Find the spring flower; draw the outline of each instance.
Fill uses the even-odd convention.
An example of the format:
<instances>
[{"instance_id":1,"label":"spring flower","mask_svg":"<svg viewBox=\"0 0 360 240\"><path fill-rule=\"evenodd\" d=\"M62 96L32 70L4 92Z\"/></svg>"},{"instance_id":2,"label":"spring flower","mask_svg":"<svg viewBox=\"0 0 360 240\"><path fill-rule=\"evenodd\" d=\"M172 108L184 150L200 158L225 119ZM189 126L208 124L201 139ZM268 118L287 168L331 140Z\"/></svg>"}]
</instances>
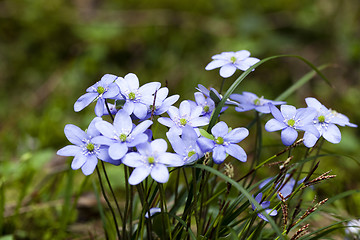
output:
<instances>
[{"instance_id":1,"label":"spring flower","mask_svg":"<svg viewBox=\"0 0 360 240\"><path fill-rule=\"evenodd\" d=\"M198 143L201 149L205 152L213 152L213 159L216 164L222 163L226 159L226 153L241 161L246 163L247 157L247 153L236 143L238 143L248 136L249 132L246 128L236 128L230 131L226 123L221 121L215 125L211 130L213 136L213 140L205 137L201 137L198 139Z\"/></svg>"},{"instance_id":2,"label":"spring flower","mask_svg":"<svg viewBox=\"0 0 360 240\"><path fill-rule=\"evenodd\" d=\"M173 132L179 135L181 135L184 127L187 126L195 127L204 126L209 123L209 119L205 117L199 117L202 112L202 107L198 106L192 109L190 103L185 100L180 103L179 109L173 106L170 106L167 112L170 118L162 117L158 118L158 122L170 128L169 131Z\"/></svg>"},{"instance_id":3,"label":"spring flower","mask_svg":"<svg viewBox=\"0 0 360 240\"><path fill-rule=\"evenodd\" d=\"M153 216L157 213L160 213L161 212L161 208L156 207L154 208L150 208L148 213L147 211L145 214L145 218L149 218ZM150 215L149 217L149 213L150 211Z\"/></svg>"},{"instance_id":4,"label":"spring flower","mask_svg":"<svg viewBox=\"0 0 360 240\"><path fill-rule=\"evenodd\" d=\"M191 101L189 101L193 108L194 107L198 106L202 107L202 112L200 116L202 116L206 117L210 119L212 113L215 108L215 104L213 100L212 99L208 97L206 98L204 94L200 92L195 92L197 93L194 93L195 98L195 102Z\"/></svg>"},{"instance_id":5,"label":"spring flower","mask_svg":"<svg viewBox=\"0 0 360 240\"><path fill-rule=\"evenodd\" d=\"M178 95L174 95L167 97L169 92L168 88L166 87L165 87L158 89L155 95L155 105L152 104L154 104L154 100L148 108L148 113L145 119L150 117L153 111L153 115L160 115L164 113L178 100L180 96Z\"/></svg>"},{"instance_id":6,"label":"spring flower","mask_svg":"<svg viewBox=\"0 0 360 240\"><path fill-rule=\"evenodd\" d=\"M304 145L308 147L313 147L321 135L328 141L335 144L339 143L341 140L341 133L339 129L335 124L342 126L358 127L354 124L350 123L348 118L344 115L330 109L328 109L316 99L310 97L305 99L307 106L316 109L317 114L314 116L313 121L314 126L316 127L320 134L318 137L310 133L305 133L304 138Z\"/></svg>"},{"instance_id":7,"label":"spring flower","mask_svg":"<svg viewBox=\"0 0 360 240\"><path fill-rule=\"evenodd\" d=\"M292 192L295 186L296 185L298 185L303 182L305 178L298 181L297 184L296 184L296 180L292 178L289 179L290 175L291 174L286 174L284 180L280 183L278 183L275 187L282 195L283 197L287 198ZM259 186L260 190L262 188L272 180L272 178L267 178L269 179L265 179ZM281 200L280 196L278 194L278 198Z\"/></svg>"},{"instance_id":8,"label":"spring flower","mask_svg":"<svg viewBox=\"0 0 360 240\"><path fill-rule=\"evenodd\" d=\"M99 118L104 114L104 110L106 110L105 105L105 99L114 98L119 94L119 88L114 82L118 77L114 75L110 74L105 74L98 82L91 86L87 89L85 94L80 97L74 104L74 111L79 112L87 106L92 102L97 99L97 102L95 108L95 113Z\"/></svg>"},{"instance_id":9,"label":"spring flower","mask_svg":"<svg viewBox=\"0 0 360 240\"><path fill-rule=\"evenodd\" d=\"M99 144L105 145L109 146L109 156L114 160L119 160L128 152L128 148L137 146L138 144L146 142L148 140L148 136L144 132L153 122L149 120L145 120L135 127L132 122L130 115L123 109L119 110L115 116L113 124L105 121L98 121L95 125L98 130L103 136L98 136L93 139L94 143Z\"/></svg>"},{"instance_id":10,"label":"spring flower","mask_svg":"<svg viewBox=\"0 0 360 240\"><path fill-rule=\"evenodd\" d=\"M125 101L123 108L129 114L133 114L139 119L143 119L147 116L149 106L153 104L154 94L156 90L160 88L161 84L158 82L151 82L143 85L139 88L139 81L136 75L132 73L128 73L124 78L120 77L116 80L117 85L119 86L121 95L124 97Z\"/></svg>"},{"instance_id":11,"label":"spring flower","mask_svg":"<svg viewBox=\"0 0 360 240\"><path fill-rule=\"evenodd\" d=\"M172 132L167 132L166 134L168 139L172 146L172 147L177 154L183 159L184 165L192 164L193 163L197 160L204 155L197 143L198 138L197 134L193 128L189 126L184 126L181 138L180 137L180 136Z\"/></svg>"},{"instance_id":12,"label":"spring flower","mask_svg":"<svg viewBox=\"0 0 360 240\"><path fill-rule=\"evenodd\" d=\"M208 64L205 68L205 70L212 70L220 67L220 74L223 78L227 78L231 76L235 73L236 69L241 69L239 70L245 71L250 67L260 61L259 59L252 57L250 57L250 52L246 50L240 50L242 51L232 52L224 52L220 54L217 54L212 57L213 61Z\"/></svg>"},{"instance_id":13,"label":"spring flower","mask_svg":"<svg viewBox=\"0 0 360 240\"><path fill-rule=\"evenodd\" d=\"M253 93L248 92L244 92L241 94L231 94L230 97L231 99L236 101L240 103L239 104L235 109L236 111L241 112L249 111L254 109L255 110L262 113L270 113L269 103L271 103L274 105L279 105L284 104L287 102L279 101L275 101L264 99L264 97L259 97Z\"/></svg>"},{"instance_id":14,"label":"spring flower","mask_svg":"<svg viewBox=\"0 0 360 240\"><path fill-rule=\"evenodd\" d=\"M163 139L156 139L150 143L146 142L137 146L137 152L131 152L125 155L126 156L122 159L122 163L130 167L135 168L131 174L129 178L129 184L133 185L137 185L141 182L149 175L156 181L160 183L164 183L168 181L169 177L169 173L167 167L174 167L183 165L183 161L178 154L170 153L166 152L167 148L167 142Z\"/></svg>"},{"instance_id":15,"label":"spring flower","mask_svg":"<svg viewBox=\"0 0 360 240\"><path fill-rule=\"evenodd\" d=\"M311 133L318 137L320 136L318 131L312 123L313 120L316 115L316 110L312 108L303 108L297 109L293 106L287 105L280 105L281 111L278 110L274 105L270 103L270 110L274 118L269 120L265 125L266 131L271 132L275 131L282 130L281 135L281 139L284 145L289 146L294 143L298 136L297 130L299 130Z\"/></svg>"},{"instance_id":16,"label":"spring flower","mask_svg":"<svg viewBox=\"0 0 360 240\"><path fill-rule=\"evenodd\" d=\"M360 219L356 220L357 219L349 221L346 225L348 226L347 227L345 230L346 235L353 237L353 238L350 239L359 239L360 237Z\"/></svg>"},{"instance_id":17,"label":"spring flower","mask_svg":"<svg viewBox=\"0 0 360 240\"><path fill-rule=\"evenodd\" d=\"M222 100L223 96L217 92L217 90L213 88L208 89L202 85L200 84L198 84L197 90L204 94L207 97L211 99L217 104ZM238 105L238 103L229 99L228 98L225 102L225 105ZM222 113L225 109L226 111L226 107L225 107L221 110Z\"/></svg>"},{"instance_id":18,"label":"spring flower","mask_svg":"<svg viewBox=\"0 0 360 240\"><path fill-rule=\"evenodd\" d=\"M120 164L110 158L108 154L108 148L99 144L95 144L93 141L93 137L99 136L100 132L95 128L95 123L103 120L99 117L95 117L92 121L89 126L86 132L85 132L75 125L69 124L65 126L64 132L67 138L73 145L68 145L57 151L57 154L63 156L75 156L70 167L74 170L81 168L83 173L86 175L92 174L96 166L99 159L116 165Z\"/></svg>"},{"instance_id":19,"label":"spring flower","mask_svg":"<svg viewBox=\"0 0 360 240\"><path fill-rule=\"evenodd\" d=\"M262 201L261 203L262 197L262 193L259 193L255 198L255 199L266 213L270 216L275 216L277 215L277 211L274 209L268 209L270 205L270 201ZM259 217L265 221L269 222L268 221L268 219L260 212L256 214L259 216L257 217ZM257 210L257 209L253 203L251 203L252 207L252 208L254 211Z\"/></svg>"}]
</instances>

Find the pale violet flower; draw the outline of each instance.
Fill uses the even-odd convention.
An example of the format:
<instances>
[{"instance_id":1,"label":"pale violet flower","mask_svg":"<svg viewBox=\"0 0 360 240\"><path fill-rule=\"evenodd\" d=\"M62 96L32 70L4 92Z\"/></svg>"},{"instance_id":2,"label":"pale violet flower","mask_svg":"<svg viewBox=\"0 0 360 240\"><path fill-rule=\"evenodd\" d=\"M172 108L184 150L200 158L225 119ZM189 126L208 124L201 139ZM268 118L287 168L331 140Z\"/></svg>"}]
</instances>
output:
<instances>
[{"instance_id":1,"label":"pale violet flower","mask_svg":"<svg viewBox=\"0 0 360 240\"><path fill-rule=\"evenodd\" d=\"M105 106L105 99L111 99L116 97L119 93L119 88L114 82L118 77L114 75L110 74L105 74L98 82L91 86L87 89L85 94L80 97L74 104L74 111L79 112L87 106L92 102L97 99L97 102L95 108L95 114L99 117L101 117L106 109Z\"/></svg>"},{"instance_id":2,"label":"pale violet flower","mask_svg":"<svg viewBox=\"0 0 360 240\"><path fill-rule=\"evenodd\" d=\"M250 52L246 50L240 50L242 51L232 52L224 52L220 54L217 54L212 57L213 61L208 64L205 68L205 70L212 70L220 67L220 74L223 78L227 78L231 76L235 73L236 69L241 69L239 70L245 71L253 65L260 61L259 59L252 57L250 57Z\"/></svg>"},{"instance_id":3,"label":"pale violet flower","mask_svg":"<svg viewBox=\"0 0 360 240\"><path fill-rule=\"evenodd\" d=\"M280 105L281 112L274 105L270 103L270 110L274 118L269 120L265 125L265 131L271 132L281 130L281 140L285 146L289 146L294 143L298 136L297 130L299 130L311 133L318 137L320 136L318 131L313 124L313 120L317 113L315 109L311 108L303 108L297 109L293 106L289 105Z\"/></svg>"},{"instance_id":4,"label":"pale violet flower","mask_svg":"<svg viewBox=\"0 0 360 240\"><path fill-rule=\"evenodd\" d=\"M178 100L180 96L178 95L173 95L168 97L169 90L167 87L163 87L156 91L154 95L155 99L151 105L149 105L148 109L148 113L145 119L150 117L152 113L155 117L156 115L160 115L168 111L169 108Z\"/></svg>"},{"instance_id":5,"label":"pale violet flower","mask_svg":"<svg viewBox=\"0 0 360 240\"><path fill-rule=\"evenodd\" d=\"M192 109L190 103L186 100L181 102L179 108L173 107L175 106L170 106L167 112L170 118L162 117L158 118L158 122L170 128L169 131L179 135L181 135L182 131L185 126L190 126L194 128L196 127L203 126L207 125L209 123L209 119L205 117L200 117L202 111L202 107L198 106Z\"/></svg>"},{"instance_id":6,"label":"pale violet flower","mask_svg":"<svg viewBox=\"0 0 360 240\"><path fill-rule=\"evenodd\" d=\"M169 172L167 167L175 167L183 165L183 161L178 154L170 153L166 152L167 148L167 142L163 139L156 139L150 143L146 142L138 145L137 148L137 152L131 152L125 155L126 156L122 159L122 163L130 167L136 168L132 172L128 180L130 185L136 185L143 181L149 174L156 182L163 183L167 182L169 178Z\"/></svg>"},{"instance_id":7,"label":"pale violet flower","mask_svg":"<svg viewBox=\"0 0 360 240\"><path fill-rule=\"evenodd\" d=\"M278 183L275 187L279 193L280 192L282 195L282 196L286 198L289 197L293 190L295 186L296 185L298 185L303 182L305 178L298 181L297 184L296 184L296 180L292 178L289 179L290 175L291 174L286 174L284 180L280 183ZM262 188L270 182L273 178L268 178L264 180L259 186L260 190ZM277 195L280 200L281 200L280 196L278 195Z\"/></svg>"},{"instance_id":8,"label":"pale violet flower","mask_svg":"<svg viewBox=\"0 0 360 240\"><path fill-rule=\"evenodd\" d=\"M210 98L205 96L203 93L199 92L195 92L194 94L195 98L195 102L191 101L189 101L193 108L194 107L198 106L202 107L202 112L200 116L202 116L206 117L210 119L212 113L215 108L215 104L213 100Z\"/></svg>"},{"instance_id":9,"label":"pale violet flower","mask_svg":"<svg viewBox=\"0 0 360 240\"><path fill-rule=\"evenodd\" d=\"M124 78L120 77L116 80L116 84L120 87L120 94L124 97L125 101L123 108L129 114L133 114L139 119L143 119L147 116L149 106L153 104L154 95L155 91L159 89L161 85L159 82L153 82L147 83L139 87L139 81L137 76L132 73L128 73Z\"/></svg>"},{"instance_id":10,"label":"pale violet flower","mask_svg":"<svg viewBox=\"0 0 360 240\"><path fill-rule=\"evenodd\" d=\"M346 235L353 237L350 239L360 239L360 219L356 220L357 219L349 221L346 225L347 226L345 230Z\"/></svg>"},{"instance_id":11,"label":"pale violet flower","mask_svg":"<svg viewBox=\"0 0 360 240\"><path fill-rule=\"evenodd\" d=\"M346 126L357 127L357 125L350 123L348 118L344 115L330 109L328 109L323 105L315 98L310 97L305 99L307 106L316 109L317 115L314 116L313 121L314 126L316 127L320 134L318 137L310 133L304 133L304 145L308 147L313 147L319 138L322 136L328 141L335 144L339 143L341 140L341 133L339 129L335 124L342 126Z\"/></svg>"},{"instance_id":12,"label":"pale violet flower","mask_svg":"<svg viewBox=\"0 0 360 240\"><path fill-rule=\"evenodd\" d=\"M266 99L265 100L263 96L259 98L256 94L249 92L244 92L241 94L231 94L230 97L231 99L236 101L239 102L238 106L234 109L239 112L243 112L251 110L255 110L261 113L270 113L269 103L271 103L274 105L279 105L284 104L287 102L279 101L274 101Z\"/></svg>"},{"instance_id":13,"label":"pale violet flower","mask_svg":"<svg viewBox=\"0 0 360 240\"><path fill-rule=\"evenodd\" d=\"M157 207L153 207L155 208L150 208L148 212L145 213L145 218L149 218L155 215L156 214L161 212L161 208ZM150 211L150 215L149 217L149 213Z\"/></svg>"},{"instance_id":14,"label":"pale violet flower","mask_svg":"<svg viewBox=\"0 0 360 240\"><path fill-rule=\"evenodd\" d=\"M268 209L270 205L270 201L261 201L262 199L262 193L259 193L255 198L256 202L262 207L262 211L264 211L270 216L275 216L277 215L277 211L274 209ZM268 221L268 219L260 212L256 214L259 216L257 217L259 217L265 221L269 222ZM253 203L251 203L252 207L252 208L254 211L258 210Z\"/></svg>"},{"instance_id":15,"label":"pale violet flower","mask_svg":"<svg viewBox=\"0 0 360 240\"><path fill-rule=\"evenodd\" d=\"M184 165L192 164L193 163L204 155L197 143L198 138L197 134L193 128L189 126L185 126L183 129L182 135L181 137L178 135L172 132L168 132L166 133L167 137L175 152L183 159Z\"/></svg>"},{"instance_id":16,"label":"pale violet flower","mask_svg":"<svg viewBox=\"0 0 360 240\"><path fill-rule=\"evenodd\" d=\"M146 142L148 140L148 136L144 132L153 122L149 120L146 120L140 123L136 126L133 124L130 115L124 110L119 110L115 116L113 125L106 121L98 121L95 125L98 130L103 136L98 136L93 139L94 143L99 144L105 145L109 146L109 156L114 160L119 160L128 152L128 148L137 146L138 144Z\"/></svg>"},{"instance_id":17,"label":"pale violet flower","mask_svg":"<svg viewBox=\"0 0 360 240\"><path fill-rule=\"evenodd\" d=\"M198 86L196 89L202 93L209 98L213 100L215 104L217 104L222 100L223 96L220 94L219 94L217 90L213 88L208 89L202 85L200 84L198 84ZM225 105L238 105L238 103L229 99L228 98L225 102ZM221 111L224 112L222 111L226 110L226 107L223 107Z\"/></svg>"},{"instance_id":18,"label":"pale violet flower","mask_svg":"<svg viewBox=\"0 0 360 240\"><path fill-rule=\"evenodd\" d=\"M67 138L73 145L68 145L57 151L57 154L63 156L75 156L70 167L74 170L81 168L82 172L86 175L92 174L98 162L98 159L108 162L112 164L118 165L120 164L110 158L108 154L108 147L93 143L93 138L100 135L100 133L95 127L95 123L102 121L102 118L97 117L92 120L86 132L82 130L78 127L74 125L70 124L66 125L64 131Z\"/></svg>"},{"instance_id":19,"label":"pale violet flower","mask_svg":"<svg viewBox=\"0 0 360 240\"><path fill-rule=\"evenodd\" d=\"M198 143L203 152L213 152L213 159L216 164L221 164L225 159L228 154L237 159L245 163L247 159L247 153L236 143L238 143L248 136L249 132L246 128L240 127L242 128L236 128L230 131L226 123L221 121L215 125L211 130L213 136L213 140L202 136L198 139Z\"/></svg>"}]
</instances>

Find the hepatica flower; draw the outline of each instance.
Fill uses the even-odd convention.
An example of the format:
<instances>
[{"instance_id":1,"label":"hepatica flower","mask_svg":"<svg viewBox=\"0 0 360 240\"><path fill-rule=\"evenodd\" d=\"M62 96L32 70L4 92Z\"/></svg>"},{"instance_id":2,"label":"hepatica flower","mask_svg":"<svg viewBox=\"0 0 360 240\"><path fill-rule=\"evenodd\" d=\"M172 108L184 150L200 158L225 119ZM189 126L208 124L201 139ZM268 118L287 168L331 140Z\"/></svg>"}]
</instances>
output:
<instances>
[{"instance_id":1,"label":"hepatica flower","mask_svg":"<svg viewBox=\"0 0 360 240\"><path fill-rule=\"evenodd\" d=\"M198 138L197 134L193 128L189 126L185 126L183 129L182 135L181 137L178 135L172 132L167 132L166 135L174 150L182 159L184 163L184 165L192 164L193 163L201 157L203 156L203 153L199 147L197 143Z\"/></svg>"},{"instance_id":2,"label":"hepatica flower","mask_svg":"<svg viewBox=\"0 0 360 240\"><path fill-rule=\"evenodd\" d=\"M236 128L230 131L226 123L222 121L214 126L211 130L212 135L212 139L207 138L205 137L201 137L198 139L198 143L203 152L213 152L213 159L216 164L220 164L226 159L226 153L241 161L246 163L247 157L247 153L236 143L238 143L248 136L249 132L246 128Z\"/></svg>"},{"instance_id":3,"label":"hepatica flower","mask_svg":"<svg viewBox=\"0 0 360 240\"><path fill-rule=\"evenodd\" d=\"M99 117L103 115L105 109L106 111L105 104L105 99L114 98L119 94L119 88L114 82L118 77L114 75L110 74L105 74L98 82L91 86L87 89L85 94L80 97L74 104L74 111L79 112L87 106L92 102L97 99L97 102L95 108L95 114Z\"/></svg>"},{"instance_id":4,"label":"hepatica flower","mask_svg":"<svg viewBox=\"0 0 360 240\"><path fill-rule=\"evenodd\" d=\"M209 119L205 117L200 117L202 111L202 107L198 106L192 109L190 103L185 100L180 103L179 109L173 106L169 107L167 112L170 118L162 117L158 118L158 122L170 128L169 131L181 135L184 127L187 126L195 127L204 126L209 123Z\"/></svg>"},{"instance_id":5,"label":"hepatica flower","mask_svg":"<svg viewBox=\"0 0 360 240\"><path fill-rule=\"evenodd\" d=\"M274 209L268 209L270 205L270 201L262 201L261 203L262 197L262 193L259 193L255 198L255 199L266 213L271 216L275 216L277 215L277 211ZM257 217L259 217L265 221L269 222L268 221L268 219L260 212L256 214L259 216ZM251 203L252 207L252 208L254 211L257 210L257 209L253 203Z\"/></svg>"},{"instance_id":6,"label":"hepatica flower","mask_svg":"<svg viewBox=\"0 0 360 240\"><path fill-rule=\"evenodd\" d=\"M148 111L147 117L148 119L153 112L153 115L160 115L164 113L179 99L179 95L174 95L167 97L169 92L168 88L164 87L156 91L155 95L154 93L155 100L154 99L150 106L149 104ZM155 101L155 105L154 106L154 101Z\"/></svg>"},{"instance_id":7,"label":"hepatica flower","mask_svg":"<svg viewBox=\"0 0 360 240\"><path fill-rule=\"evenodd\" d=\"M67 138L73 145L69 145L57 151L57 154L63 156L75 156L70 167L74 170L81 168L83 173L86 175L90 175L94 170L96 166L99 159L116 165L121 164L114 161L109 157L108 153L108 149L106 146L102 146L93 142L93 138L100 135L99 131L95 127L95 123L103 120L97 116L90 124L86 132L82 130L78 127L74 125L70 124L66 125L64 131Z\"/></svg>"},{"instance_id":8,"label":"hepatica flower","mask_svg":"<svg viewBox=\"0 0 360 240\"><path fill-rule=\"evenodd\" d=\"M158 82L151 82L143 85L139 88L139 81L136 75L132 73L128 73L124 78L121 77L116 80L116 82L119 86L121 95L124 97L125 101L123 108L129 114L133 114L139 119L144 119L148 112L148 107L153 104L154 94L156 90L160 88L161 84Z\"/></svg>"},{"instance_id":9,"label":"hepatica flower","mask_svg":"<svg viewBox=\"0 0 360 240\"><path fill-rule=\"evenodd\" d=\"M270 113L269 103L271 103L274 105L279 105L284 104L287 102L279 101L274 101L266 99L265 100L263 96L259 98L256 94L248 92L244 92L241 94L231 94L230 97L231 99L236 101L240 104L234 109L239 112L243 112L251 110L255 110L262 113Z\"/></svg>"},{"instance_id":10,"label":"hepatica flower","mask_svg":"<svg viewBox=\"0 0 360 240\"><path fill-rule=\"evenodd\" d=\"M210 119L212 113L215 108L215 104L213 100L212 99L208 97L206 98L204 94L200 92L195 92L197 93L194 93L195 98L195 102L191 101L190 104L194 107L198 106L202 107L202 111L201 115Z\"/></svg>"},{"instance_id":11,"label":"hepatica flower","mask_svg":"<svg viewBox=\"0 0 360 240\"><path fill-rule=\"evenodd\" d=\"M212 70L220 67L220 74L223 78L227 78L231 76L235 73L236 69L241 69L239 70L245 71L250 67L260 61L259 59L252 57L250 57L250 52L246 50L240 50L242 51L232 52L224 52L220 54L217 54L212 57L213 61L208 64L205 68L205 70Z\"/></svg>"},{"instance_id":12,"label":"hepatica flower","mask_svg":"<svg viewBox=\"0 0 360 240\"><path fill-rule=\"evenodd\" d=\"M290 175L291 174L286 174L284 180L280 183L278 183L275 187L282 195L282 196L286 198L291 194L293 190L295 185L299 185L300 184L304 181L305 178L298 181L297 184L296 184L296 180L292 178L289 179ZM267 178L269 179L264 180L259 186L260 190L262 188L272 180L272 178ZM280 196L278 194L278 198L281 200Z\"/></svg>"},{"instance_id":13,"label":"hepatica flower","mask_svg":"<svg viewBox=\"0 0 360 240\"><path fill-rule=\"evenodd\" d=\"M360 219L355 219L350 221L346 224L347 228L345 230L346 235L353 237L350 239L359 239L360 237Z\"/></svg>"},{"instance_id":14,"label":"hepatica flower","mask_svg":"<svg viewBox=\"0 0 360 240\"><path fill-rule=\"evenodd\" d=\"M135 168L129 178L129 183L132 185L136 185L142 182L149 174L156 181L160 183L164 183L168 181L169 177L169 173L167 167L174 167L183 165L183 161L178 154L170 153L166 152L167 148L167 142L163 139L156 139L150 143L146 142L137 146L137 152L131 152L125 155L126 156L122 159L122 163L130 167Z\"/></svg>"},{"instance_id":15,"label":"hepatica flower","mask_svg":"<svg viewBox=\"0 0 360 240\"><path fill-rule=\"evenodd\" d=\"M215 104L217 104L222 100L223 96L217 92L217 90L213 88L208 89L202 85L200 84L198 84L198 86L196 89L215 102ZM225 105L237 105L239 104L229 99L228 98L225 102ZM227 109L225 107L221 110L222 112Z\"/></svg>"},{"instance_id":16,"label":"hepatica flower","mask_svg":"<svg viewBox=\"0 0 360 240\"><path fill-rule=\"evenodd\" d=\"M134 147L141 143L148 141L148 136L144 132L153 122L149 120L145 120L135 127L132 122L130 115L124 110L119 110L115 116L113 124L105 121L98 121L95 125L98 130L103 136L98 136L93 139L95 143L109 146L109 155L112 159L117 160L121 159L128 151L128 147Z\"/></svg>"},{"instance_id":17,"label":"hepatica flower","mask_svg":"<svg viewBox=\"0 0 360 240\"><path fill-rule=\"evenodd\" d=\"M281 130L281 139L284 145L289 146L294 143L298 136L297 130L299 130L312 133L319 138L319 133L317 129L313 126L313 120L316 115L316 110L313 108L303 108L297 109L293 106L287 105L280 105L281 112L275 106L270 103L270 110L274 118L269 120L265 125L266 131L271 132Z\"/></svg>"},{"instance_id":18,"label":"hepatica flower","mask_svg":"<svg viewBox=\"0 0 360 240\"><path fill-rule=\"evenodd\" d=\"M319 136L309 133L305 133L304 138L304 145L308 147L313 147L321 135L328 141L335 144L339 143L341 140L341 133L339 129L336 125L345 126L357 127L357 125L350 123L348 118L344 115L332 110L328 109L316 99L310 97L305 99L307 106L316 109L316 114L313 119L313 123L315 127L316 127L320 134Z\"/></svg>"}]
</instances>

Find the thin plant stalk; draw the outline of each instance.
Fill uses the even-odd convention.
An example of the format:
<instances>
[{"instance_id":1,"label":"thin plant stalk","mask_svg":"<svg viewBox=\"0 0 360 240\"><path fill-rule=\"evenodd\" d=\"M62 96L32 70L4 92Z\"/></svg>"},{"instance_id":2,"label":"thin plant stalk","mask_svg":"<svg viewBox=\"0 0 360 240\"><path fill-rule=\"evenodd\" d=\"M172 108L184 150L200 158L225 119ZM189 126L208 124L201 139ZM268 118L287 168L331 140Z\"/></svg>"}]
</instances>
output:
<instances>
[{"instance_id":1,"label":"thin plant stalk","mask_svg":"<svg viewBox=\"0 0 360 240\"><path fill-rule=\"evenodd\" d=\"M105 200L111 212L116 229L117 236L119 240L122 239L120 234L118 225L114 211L109 201L104 188L101 177L100 172L98 166L96 166L96 170L99 181L100 187Z\"/></svg>"}]
</instances>

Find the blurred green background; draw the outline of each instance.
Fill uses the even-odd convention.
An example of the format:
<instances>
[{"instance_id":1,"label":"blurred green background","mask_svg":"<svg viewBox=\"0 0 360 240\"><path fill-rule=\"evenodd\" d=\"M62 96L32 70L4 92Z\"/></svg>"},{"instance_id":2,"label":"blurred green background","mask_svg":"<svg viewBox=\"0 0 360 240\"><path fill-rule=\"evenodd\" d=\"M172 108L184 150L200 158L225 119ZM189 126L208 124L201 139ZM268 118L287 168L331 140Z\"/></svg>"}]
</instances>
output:
<instances>
[{"instance_id":1,"label":"blurred green background","mask_svg":"<svg viewBox=\"0 0 360 240\"><path fill-rule=\"evenodd\" d=\"M323 72L329 78L331 87L317 76L287 99L288 103L300 107L305 107L304 97L315 96L325 105L347 115L353 123L360 124L360 0L305 0L301 1L269 0L246 1L242 0L206 0L188 1L148 0L120 1L82 0L67 1L63 0L0 0L0 168L1 200L0 235L14 234L19 239L52 238L61 230L61 237L94 236L102 230L97 218L80 218L81 213L68 214L69 209L63 206L68 196L85 191L72 182L80 184L85 180L80 171L69 171L70 161L55 155L56 150L68 144L63 132L64 127L68 122L85 129L94 116L92 105L79 113L73 112L73 104L86 88L94 83L107 73L123 76L130 72L137 74L141 84L151 81L167 82L171 94L181 94L180 100L191 99L198 83L219 89L221 81L218 70L204 71L205 66L211 61L212 55L225 51L249 50L253 56L262 59L269 56L283 54L293 54L302 56L317 66L330 64ZM359 164L360 149L359 128L342 128L343 141L337 145L326 143L323 147L328 151L352 157L334 157L322 162L321 169L333 171L339 177L320 188L323 196L331 196L350 189L360 189ZM250 91L266 98L273 99L292 84L311 70L306 64L294 58L281 58L266 63L251 73L240 86L237 92ZM354 196L339 202L336 206L346 217L360 217L359 196ZM233 112L229 121L236 127L240 126L237 113ZM226 81L225 88L241 73L237 73ZM116 170L110 173L116 182ZM91 190L91 180L84 183ZM76 227L82 222L86 222L80 230ZM279 139L279 135L270 133L271 137ZM97 229L90 222L98 223ZM242 119L244 125L250 121Z\"/></svg>"}]
</instances>

